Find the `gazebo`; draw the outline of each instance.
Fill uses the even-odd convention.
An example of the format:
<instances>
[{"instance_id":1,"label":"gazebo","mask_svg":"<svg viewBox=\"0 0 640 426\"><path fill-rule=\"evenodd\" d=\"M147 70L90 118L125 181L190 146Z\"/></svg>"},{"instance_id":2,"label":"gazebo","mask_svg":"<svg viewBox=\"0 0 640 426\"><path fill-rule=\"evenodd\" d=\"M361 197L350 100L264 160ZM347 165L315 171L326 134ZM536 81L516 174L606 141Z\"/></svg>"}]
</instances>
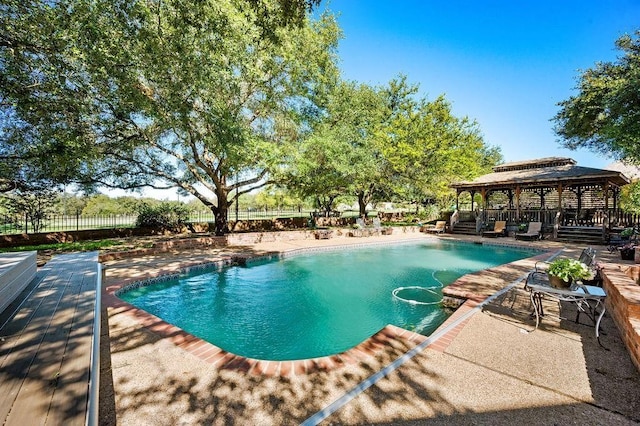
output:
<instances>
[{"instance_id":1,"label":"gazebo","mask_svg":"<svg viewBox=\"0 0 640 426\"><path fill-rule=\"evenodd\" d=\"M479 177L471 181L460 182L450 185L457 191L456 204L460 221L481 221L485 224L495 220L505 220L513 228L520 224L535 221L542 222L546 231L553 227L555 236L560 227L599 228L603 235L613 226L627 226L629 219L619 209L620 188L631 181L621 172L578 166L574 159L559 157L551 157L540 159L502 164L493 168L493 172Z\"/></svg>"}]
</instances>

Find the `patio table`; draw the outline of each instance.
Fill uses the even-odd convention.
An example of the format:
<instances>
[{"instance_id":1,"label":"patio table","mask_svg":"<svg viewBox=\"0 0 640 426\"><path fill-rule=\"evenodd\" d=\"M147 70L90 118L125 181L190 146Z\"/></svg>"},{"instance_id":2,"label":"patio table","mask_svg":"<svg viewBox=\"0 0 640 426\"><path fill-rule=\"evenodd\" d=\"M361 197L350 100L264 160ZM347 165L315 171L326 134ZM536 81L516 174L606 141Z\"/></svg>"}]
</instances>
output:
<instances>
[{"instance_id":1,"label":"patio table","mask_svg":"<svg viewBox=\"0 0 640 426\"><path fill-rule=\"evenodd\" d=\"M587 315L594 324L596 337L600 346L599 333L600 324L606 310L604 303L606 297L606 293L603 288L594 286L577 283L566 289L552 287L549 282L546 272L538 271L534 271L529 274L526 280L525 289L530 292L530 297L536 318L536 325L535 330L539 327L540 319L544 314L542 303L543 296L561 302L566 302L575 303L577 307L577 313L575 322L578 323L580 314L583 313Z\"/></svg>"}]
</instances>

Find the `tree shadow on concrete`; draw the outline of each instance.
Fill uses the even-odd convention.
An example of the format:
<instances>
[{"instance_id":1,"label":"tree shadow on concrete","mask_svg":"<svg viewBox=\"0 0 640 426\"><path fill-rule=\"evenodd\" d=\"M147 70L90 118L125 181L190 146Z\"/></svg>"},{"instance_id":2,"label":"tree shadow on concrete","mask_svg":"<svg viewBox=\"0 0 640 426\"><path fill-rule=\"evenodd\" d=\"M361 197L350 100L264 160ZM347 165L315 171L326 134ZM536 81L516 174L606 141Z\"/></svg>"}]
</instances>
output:
<instances>
[{"instance_id":1,"label":"tree shadow on concrete","mask_svg":"<svg viewBox=\"0 0 640 426\"><path fill-rule=\"evenodd\" d=\"M634 422L640 421L640 373L634 365L612 317L605 313L600 328L600 342L596 339L594 323L584 312L577 316L578 310L574 303L545 300L544 305L545 315L541 321L538 329L563 336L580 342L594 405L608 411L620 414ZM484 312L488 313L501 320L512 324L528 331L534 331L536 318L532 315L533 309L528 293L519 287L511 290L484 308ZM573 367L568 365L568 370Z\"/></svg>"},{"instance_id":2,"label":"tree shadow on concrete","mask_svg":"<svg viewBox=\"0 0 640 426\"><path fill-rule=\"evenodd\" d=\"M151 337L141 338L138 334L146 332L130 327L122 327L116 320L111 326L111 334L115 399L118 423L159 424L298 424L333 401L413 347L413 343L397 340L391 341L385 349L359 363L349 364L335 370L325 371L319 370L303 375L292 375L288 377L256 375L240 371L215 367L170 344Z\"/></svg>"}]
</instances>

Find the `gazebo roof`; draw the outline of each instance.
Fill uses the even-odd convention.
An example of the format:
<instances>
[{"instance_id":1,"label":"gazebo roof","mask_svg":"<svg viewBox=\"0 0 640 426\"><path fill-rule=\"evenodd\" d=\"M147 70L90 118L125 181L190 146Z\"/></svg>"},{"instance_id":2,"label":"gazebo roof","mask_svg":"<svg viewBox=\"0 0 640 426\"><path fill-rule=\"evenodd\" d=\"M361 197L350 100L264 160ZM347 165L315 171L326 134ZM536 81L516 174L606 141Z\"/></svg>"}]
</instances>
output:
<instances>
[{"instance_id":1,"label":"gazebo roof","mask_svg":"<svg viewBox=\"0 0 640 426\"><path fill-rule=\"evenodd\" d=\"M536 186L555 185L561 183L565 185L570 184L608 183L620 186L630 183L629 179L621 172L609 170L577 166L576 161L570 158L558 157L549 157L540 159L502 164L493 168L494 172L479 177L471 181L465 181L452 184L451 187L459 190L502 187L527 186Z\"/></svg>"}]
</instances>

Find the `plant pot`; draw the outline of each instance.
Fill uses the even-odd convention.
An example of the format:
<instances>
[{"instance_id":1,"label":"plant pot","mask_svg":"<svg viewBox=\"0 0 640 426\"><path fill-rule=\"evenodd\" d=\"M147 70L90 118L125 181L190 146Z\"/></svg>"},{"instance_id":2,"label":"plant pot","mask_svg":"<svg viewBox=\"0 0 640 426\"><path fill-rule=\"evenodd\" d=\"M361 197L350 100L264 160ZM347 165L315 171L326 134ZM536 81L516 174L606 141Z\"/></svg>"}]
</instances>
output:
<instances>
[{"instance_id":1,"label":"plant pot","mask_svg":"<svg viewBox=\"0 0 640 426\"><path fill-rule=\"evenodd\" d=\"M350 231L349 232L349 236L354 237L363 237L364 235L363 230L361 229L354 229Z\"/></svg>"},{"instance_id":2,"label":"plant pot","mask_svg":"<svg viewBox=\"0 0 640 426\"><path fill-rule=\"evenodd\" d=\"M318 239L330 239L332 235L333 231L332 230L328 230L324 229L326 230L319 230L315 231L315 238Z\"/></svg>"},{"instance_id":3,"label":"plant pot","mask_svg":"<svg viewBox=\"0 0 640 426\"><path fill-rule=\"evenodd\" d=\"M635 249L621 249L620 251L621 259L624 260L634 260L635 253Z\"/></svg>"},{"instance_id":4,"label":"plant pot","mask_svg":"<svg viewBox=\"0 0 640 426\"><path fill-rule=\"evenodd\" d=\"M557 276L549 274L547 274L548 276L549 282L552 287L556 288L565 289L570 287L571 286L571 282L567 282L563 280Z\"/></svg>"}]
</instances>

